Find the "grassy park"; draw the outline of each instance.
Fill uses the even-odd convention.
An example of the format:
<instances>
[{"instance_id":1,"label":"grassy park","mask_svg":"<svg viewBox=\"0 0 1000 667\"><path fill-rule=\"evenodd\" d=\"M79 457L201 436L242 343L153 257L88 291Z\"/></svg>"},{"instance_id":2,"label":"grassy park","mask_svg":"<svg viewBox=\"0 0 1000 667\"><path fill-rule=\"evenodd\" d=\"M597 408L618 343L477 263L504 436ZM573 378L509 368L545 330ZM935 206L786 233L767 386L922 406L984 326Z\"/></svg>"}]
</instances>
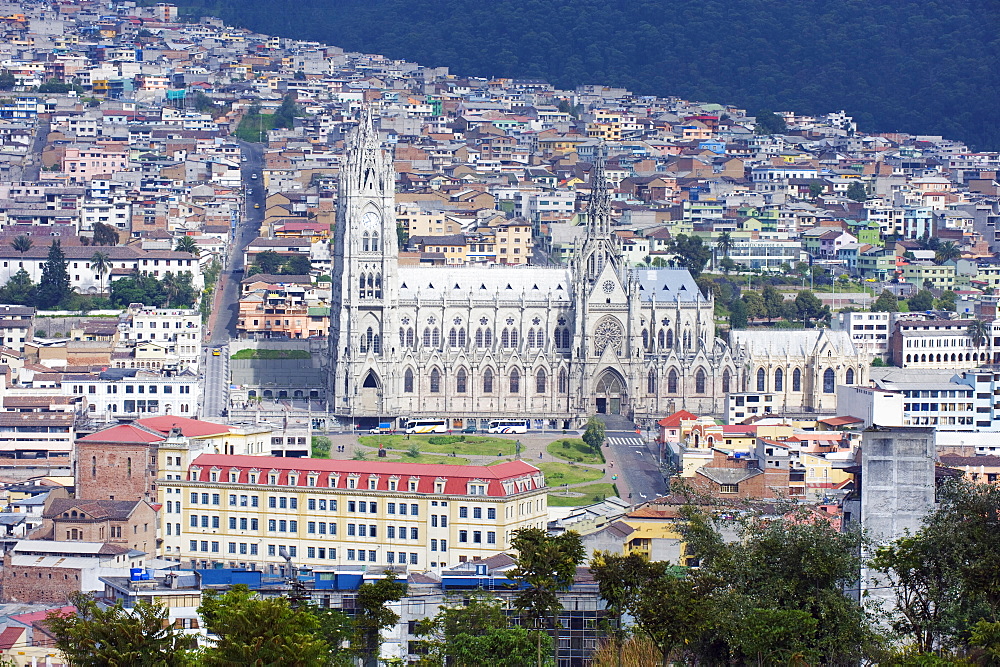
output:
<instances>
[{"instance_id":1,"label":"grassy park","mask_svg":"<svg viewBox=\"0 0 1000 667\"><path fill-rule=\"evenodd\" d=\"M511 456L515 454L515 440L485 436L451 435L411 435L408 440L405 434L376 434L358 437L359 442L362 446L377 448L382 446L388 449L408 450L412 446L416 445L422 453L453 454L460 456L495 456L499 453L504 456Z\"/></svg>"},{"instance_id":2,"label":"grassy park","mask_svg":"<svg viewBox=\"0 0 1000 667\"><path fill-rule=\"evenodd\" d=\"M618 494L616 485L608 483L598 483L579 487L575 487L565 492L561 491L548 494L548 502L549 506L568 507L573 507L590 504Z\"/></svg>"},{"instance_id":3,"label":"grassy park","mask_svg":"<svg viewBox=\"0 0 1000 667\"><path fill-rule=\"evenodd\" d=\"M600 451L596 453L580 438L564 438L550 443L546 448L547 453L554 457L583 464L602 464L606 461Z\"/></svg>"}]
</instances>

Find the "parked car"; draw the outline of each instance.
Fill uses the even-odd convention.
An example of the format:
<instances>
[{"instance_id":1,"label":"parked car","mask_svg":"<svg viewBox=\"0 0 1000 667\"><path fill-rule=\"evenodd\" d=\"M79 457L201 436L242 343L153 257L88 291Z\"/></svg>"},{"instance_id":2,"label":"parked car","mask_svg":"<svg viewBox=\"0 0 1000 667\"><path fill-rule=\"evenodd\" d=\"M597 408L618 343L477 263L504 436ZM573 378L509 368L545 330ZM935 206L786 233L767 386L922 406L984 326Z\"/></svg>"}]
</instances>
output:
<instances>
[{"instance_id":1,"label":"parked car","mask_svg":"<svg viewBox=\"0 0 1000 667\"><path fill-rule=\"evenodd\" d=\"M473 424L474 425L469 425L464 428L461 432L465 434L473 434L478 432L477 426Z\"/></svg>"}]
</instances>

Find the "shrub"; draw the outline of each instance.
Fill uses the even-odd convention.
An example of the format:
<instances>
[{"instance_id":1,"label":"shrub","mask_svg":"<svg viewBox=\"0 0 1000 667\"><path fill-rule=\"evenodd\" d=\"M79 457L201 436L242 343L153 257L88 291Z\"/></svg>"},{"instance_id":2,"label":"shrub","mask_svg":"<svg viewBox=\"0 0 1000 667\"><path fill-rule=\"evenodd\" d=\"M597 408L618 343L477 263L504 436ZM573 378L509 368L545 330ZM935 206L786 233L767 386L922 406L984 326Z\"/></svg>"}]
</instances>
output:
<instances>
[{"instance_id":1,"label":"shrub","mask_svg":"<svg viewBox=\"0 0 1000 667\"><path fill-rule=\"evenodd\" d=\"M464 436L433 436L428 439L428 443L436 445L446 445L464 441Z\"/></svg>"}]
</instances>

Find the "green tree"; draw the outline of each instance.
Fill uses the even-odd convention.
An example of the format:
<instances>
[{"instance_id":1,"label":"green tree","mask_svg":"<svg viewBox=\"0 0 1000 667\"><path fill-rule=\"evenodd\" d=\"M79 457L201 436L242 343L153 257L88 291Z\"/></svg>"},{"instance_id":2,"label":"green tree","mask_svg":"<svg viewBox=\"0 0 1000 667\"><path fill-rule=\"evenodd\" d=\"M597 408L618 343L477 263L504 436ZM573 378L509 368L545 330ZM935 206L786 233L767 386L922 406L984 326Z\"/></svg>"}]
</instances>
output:
<instances>
[{"instance_id":1,"label":"green tree","mask_svg":"<svg viewBox=\"0 0 1000 667\"><path fill-rule=\"evenodd\" d=\"M773 134L782 134L787 131L787 127L784 118L766 109L762 109L756 113L755 120L755 133L768 135Z\"/></svg>"},{"instance_id":2,"label":"green tree","mask_svg":"<svg viewBox=\"0 0 1000 667\"><path fill-rule=\"evenodd\" d=\"M13 249L22 255L33 247L33 241L28 235L19 235L10 242Z\"/></svg>"},{"instance_id":3,"label":"green tree","mask_svg":"<svg viewBox=\"0 0 1000 667\"><path fill-rule=\"evenodd\" d=\"M809 189L811 198L815 198L822 194L825 190L825 186L822 181L814 180L809 183Z\"/></svg>"},{"instance_id":4,"label":"green tree","mask_svg":"<svg viewBox=\"0 0 1000 667\"><path fill-rule=\"evenodd\" d=\"M311 458L328 458L331 450L332 442L330 438L326 436L312 436L311 441Z\"/></svg>"},{"instance_id":5,"label":"green tree","mask_svg":"<svg viewBox=\"0 0 1000 667\"><path fill-rule=\"evenodd\" d=\"M93 244L110 246L117 245L119 241L119 232L114 226L105 224L100 222L95 222L93 228Z\"/></svg>"},{"instance_id":6,"label":"green tree","mask_svg":"<svg viewBox=\"0 0 1000 667\"><path fill-rule=\"evenodd\" d=\"M961 248L951 241L947 241L940 244L935 251L935 261L939 264L952 260L961 258L962 254Z\"/></svg>"},{"instance_id":7,"label":"green tree","mask_svg":"<svg viewBox=\"0 0 1000 667\"><path fill-rule=\"evenodd\" d=\"M967 334L973 344L977 349L989 341L991 333L991 325L975 317L967 327Z\"/></svg>"},{"instance_id":8,"label":"green tree","mask_svg":"<svg viewBox=\"0 0 1000 667\"><path fill-rule=\"evenodd\" d=\"M25 269L21 268L13 275L3 287L0 287L0 303L19 305L30 305L35 303L35 294L36 288L30 276Z\"/></svg>"},{"instance_id":9,"label":"green tree","mask_svg":"<svg viewBox=\"0 0 1000 667\"><path fill-rule=\"evenodd\" d=\"M887 290L884 290L875 301L871 308L872 312L899 312L899 306L898 299L895 294Z\"/></svg>"},{"instance_id":10,"label":"green tree","mask_svg":"<svg viewBox=\"0 0 1000 667\"><path fill-rule=\"evenodd\" d=\"M260 598L243 585L236 585L223 595L209 589L203 592L203 603L198 610L205 623L206 629L218 637L213 645L205 649L201 661L205 666L261 665L285 665L297 667L308 667L324 664L331 649L320 633L320 621L308 611L291 608L287 598Z\"/></svg>"},{"instance_id":11,"label":"green tree","mask_svg":"<svg viewBox=\"0 0 1000 667\"><path fill-rule=\"evenodd\" d=\"M46 624L55 639L55 645L72 664L81 667L170 667L188 664L190 641L167 624L167 611L162 605L139 602L131 610L125 610L120 601L111 607L102 607L88 594L76 594L71 600L76 609L75 613L62 614L57 609L46 616Z\"/></svg>"},{"instance_id":12,"label":"green tree","mask_svg":"<svg viewBox=\"0 0 1000 667\"><path fill-rule=\"evenodd\" d=\"M148 305L157 306L165 302L165 296L162 284L154 276L136 274L129 277L122 278L112 281L110 288L110 299L113 305L123 308L132 303L142 303Z\"/></svg>"},{"instance_id":13,"label":"green tree","mask_svg":"<svg viewBox=\"0 0 1000 667\"><path fill-rule=\"evenodd\" d=\"M753 291L745 291L741 298L746 308L746 313L748 318L758 319L767 315L767 309L764 297L760 293Z\"/></svg>"},{"instance_id":14,"label":"green tree","mask_svg":"<svg viewBox=\"0 0 1000 667\"><path fill-rule=\"evenodd\" d=\"M721 268L725 275L727 275L731 272L736 269L737 263L729 257L724 257L719 263L719 267Z\"/></svg>"},{"instance_id":15,"label":"green tree","mask_svg":"<svg viewBox=\"0 0 1000 667\"><path fill-rule=\"evenodd\" d=\"M104 278L110 271L112 267L112 262L108 254L101 251L97 251L90 257L90 267L94 272L98 278L101 288L101 293L104 294Z\"/></svg>"},{"instance_id":16,"label":"green tree","mask_svg":"<svg viewBox=\"0 0 1000 667\"><path fill-rule=\"evenodd\" d=\"M681 266L688 269L695 279L699 276L710 259L712 254L710 249L705 245L700 237L680 234L671 239L668 245L668 251L675 255L677 263Z\"/></svg>"},{"instance_id":17,"label":"green tree","mask_svg":"<svg viewBox=\"0 0 1000 667\"><path fill-rule=\"evenodd\" d=\"M746 304L741 298L733 300L730 310L730 316L729 320L731 329L745 329L748 325L748 314Z\"/></svg>"},{"instance_id":18,"label":"green tree","mask_svg":"<svg viewBox=\"0 0 1000 667\"><path fill-rule=\"evenodd\" d=\"M866 201L868 197L864 184L857 180L853 180L849 186L845 194L849 198L855 201L860 202Z\"/></svg>"},{"instance_id":19,"label":"green tree","mask_svg":"<svg viewBox=\"0 0 1000 667\"><path fill-rule=\"evenodd\" d=\"M259 268L260 273L269 274L277 274L283 263L282 257L276 252L272 250L266 250L256 255L253 264Z\"/></svg>"},{"instance_id":20,"label":"green tree","mask_svg":"<svg viewBox=\"0 0 1000 667\"><path fill-rule=\"evenodd\" d=\"M70 294L70 278L65 257L62 251L60 242L56 240L51 243L46 262L43 266L40 280L36 293L36 297L39 307L43 309L55 307Z\"/></svg>"},{"instance_id":21,"label":"green tree","mask_svg":"<svg viewBox=\"0 0 1000 667\"><path fill-rule=\"evenodd\" d=\"M786 308L784 296L772 285L766 285L763 289L761 293L764 303L764 312L769 319L775 319L783 317L786 311Z\"/></svg>"},{"instance_id":22,"label":"green tree","mask_svg":"<svg viewBox=\"0 0 1000 667\"><path fill-rule=\"evenodd\" d=\"M804 326L808 326L811 322L818 321L828 321L831 316L830 310L828 306L823 305L819 298L809 290L803 290L798 293L795 300L795 306L798 318L802 320Z\"/></svg>"},{"instance_id":23,"label":"green tree","mask_svg":"<svg viewBox=\"0 0 1000 667\"><path fill-rule=\"evenodd\" d=\"M177 239L177 240L174 250L180 252L186 252L198 257L200 254L200 250L193 237L185 235Z\"/></svg>"},{"instance_id":24,"label":"green tree","mask_svg":"<svg viewBox=\"0 0 1000 667\"><path fill-rule=\"evenodd\" d=\"M951 290L945 290L938 301L938 308L950 311L955 311L957 308L957 296L955 292Z\"/></svg>"},{"instance_id":25,"label":"green tree","mask_svg":"<svg viewBox=\"0 0 1000 667\"><path fill-rule=\"evenodd\" d=\"M616 649L618 656L617 664L621 666L622 654L625 642L625 629L623 625L624 615L635 613L643 588L663 573L662 563L652 563L640 554L621 555L598 551L591 558L590 569L597 583L600 594L613 618L613 626Z\"/></svg>"},{"instance_id":26,"label":"green tree","mask_svg":"<svg viewBox=\"0 0 1000 667\"><path fill-rule=\"evenodd\" d=\"M287 275L309 275L311 271L311 262L308 256L299 254L295 254L288 257L280 268L280 274Z\"/></svg>"},{"instance_id":27,"label":"green tree","mask_svg":"<svg viewBox=\"0 0 1000 667\"><path fill-rule=\"evenodd\" d=\"M702 636L712 615L711 601L706 578L670 568L666 563L659 563L662 567L661 572L641 587L633 610L636 626L653 641L660 651L662 667L669 667L676 649L686 644L692 643Z\"/></svg>"},{"instance_id":28,"label":"green tree","mask_svg":"<svg viewBox=\"0 0 1000 667\"><path fill-rule=\"evenodd\" d=\"M581 438L595 454L599 454L606 436L605 424L595 416L591 416L588 420L586 429Z\"/></svg>"},{"instance_id":29,"label":"green tree","mask_svg":"<svg viewBox=\"0 0 1000 667\"><path fill-rule=\"evenodd\" d=\"M919 291L907 300L910 312L914 312L930 310L933 308L934 299L932 293L928 290L924 289Z\"/></svg>"},{"instance_id":30,"label":"green tree","mask_svg":"<svg viewBox=\"0 0 1000 667\"><path fill-rule=\"evenodd\" d=\"M379 650L381 645L381 632L397 623L400 617L386 605L398 601L407 594L407 583L398 581L394 572L386 570L383 578L377 581L363 584L359 587L356 598L355 633L351 645L366 667L375 667L378 663Z\"/></svg>"},{"instance_id":31,"label":"green tree","mask_svg":"<svg viewBox=\"0 0 1000 667\"><path fill-rule=\"evenodd\" d=\"M558 653L557 629L558 625L558 612L563 608L558 593L568 590L574 582L576 569L585 559L585 552L579 535L572 530L552 537L542 528L523 528L515 531L511 544L516 552L516 567L509 572L511 580L526 588L519 591L513 600L514 607L537 627L548 621L556 652ZM540 667L543 663L540 638L536 647L536 664ZM558 654L553 661L558 665Z\"/></svg>"}]
</instances>

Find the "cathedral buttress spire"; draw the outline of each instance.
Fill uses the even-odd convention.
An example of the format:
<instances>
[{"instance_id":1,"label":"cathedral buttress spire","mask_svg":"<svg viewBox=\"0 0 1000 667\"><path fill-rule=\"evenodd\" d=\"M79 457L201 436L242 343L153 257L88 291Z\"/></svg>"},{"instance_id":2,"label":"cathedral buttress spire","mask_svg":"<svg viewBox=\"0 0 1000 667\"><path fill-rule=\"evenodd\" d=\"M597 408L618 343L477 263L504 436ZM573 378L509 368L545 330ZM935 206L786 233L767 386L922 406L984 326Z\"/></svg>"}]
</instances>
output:
<instances>
[{"instance_id":1,"label":"cathedral buttress spire","mask_svg":"<svg viewBox=\"0 0 1000 667\"><path fill-rule=\"evenodd\" d=\"M610 235L610 199L605 172L606 146L602 140L598 147L591 173L591 191L588 210L588 236L592 238L597 237L606 237Z\"/></svg>"}]
</instances>

